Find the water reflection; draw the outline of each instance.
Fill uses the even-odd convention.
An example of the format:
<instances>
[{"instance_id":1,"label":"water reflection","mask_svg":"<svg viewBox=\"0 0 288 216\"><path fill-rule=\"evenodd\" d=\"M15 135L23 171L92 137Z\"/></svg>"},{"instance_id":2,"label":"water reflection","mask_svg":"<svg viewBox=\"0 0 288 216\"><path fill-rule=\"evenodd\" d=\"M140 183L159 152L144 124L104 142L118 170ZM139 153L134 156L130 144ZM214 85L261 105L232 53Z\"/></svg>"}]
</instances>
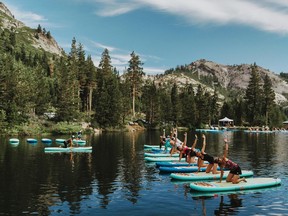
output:
<instances>
[{"instance_id":1,"label":"water reflection","mask_svg":"<svg viewBox=\"0 0 288 216\"><path fill-rule=\"evenodd\" d=\"M10 145L6 137L0 138L0 214L7 215L33 214L40 215L84 215L105 213L111 215L120 215L131 211L130 215L156 215L151 206L152 201L155 208L163 214L169 212L183 214L191 213L197 206L191 203L191 193L189 187L177 185L173 185L169 176L159 175L159 170L152 164L145 163L143 145L153 143L158 144L160 133L156 132L135 133L107 133L85 138L93 148L92 153L58 153L50 154L44 153L44 145L40 142L35 145L28 145L23 137L17 147ZM288 164L287 157L288 150L286 146L288 139L287 134L255 135L250 135L239 132L229 132L220 134L206 134L207 140L207 151L215 156L223 153L223 138L227 136L231 143L229 157L241 164L241 168L254 170L255 176L281 177L285 180L288 175L287 168ZM248 196L240 194L236 196L221 194L208 198L202 195L196 199L192 193L193 201L201 202L202 209L200 214L212 215L216 212L229 213L237 213L244 208L254 208L254 214L258 211L258 204L259 200L264 204L260 207L268 212L263 205L272 202L274 207L273 211L277 211L279 199L286 207L288 202L286 197L287 183L283 180L283 184L278 191L264 192L270 196L254 193ZM188 142L194 138L191 131L188 135ZM179 206L174 206L175 202L179 202ZM282 209L280 213L288 213ZM200 141L198 147L203 146Z\"/></svg>"},{"instance_id":2,"label":"water reflection","mask_svg":"<svg viewBox=\"0 0 288 216\"><path fill-rule=\"evenodd\" d=\"M194 200L200 200L201 202L202 211L202 215L207 215L206 204L204 203L208 200L212 200L215 202L219 202L219 204L214 211L214 215L234 215L239 213L238 207L242 207L242 198L240 198L238 194L229 194L225 196L226 195L219 195L219 198L215 193L215 195L211 197L209 196L203 196L193 197Z\"/></svg>"},{"instance_id":3,"label":"water reflection","mask_svg":"<svg viewBox=\"0 0 288 216\"><path fill-rule=\"evenodd\" d=\"M229 198L229 202L224 203L224 196L220 196L220 199L219 208L214 211L215 215L229 215L237 213L237 208L242 206L242 199L236 194L230 194L226 197Z\"/></svg>"},{"instance_id":4,"label":"water reflection","mask_svg":"<svg viewBox=\"0 0 288 216\"><path fill-rule=\"evenodd\" d=\"M141 141L141 133L134 133L112 134L101 135L94 140L96 149L93 164L95 172L95 176L98 181L98 192L101 198L100 206L105 209L112 199L110 195L114 194L116 189L120 187L123 193L124 193L123 198L134 204L138 202L139 192L142 188L141 183L143 176L142 170L138 167L144 167L144 160L139 160L139 157L143 159L143 155L138 152L142 150L143 146L136 145Z\"/></svg>"}]
</instances>

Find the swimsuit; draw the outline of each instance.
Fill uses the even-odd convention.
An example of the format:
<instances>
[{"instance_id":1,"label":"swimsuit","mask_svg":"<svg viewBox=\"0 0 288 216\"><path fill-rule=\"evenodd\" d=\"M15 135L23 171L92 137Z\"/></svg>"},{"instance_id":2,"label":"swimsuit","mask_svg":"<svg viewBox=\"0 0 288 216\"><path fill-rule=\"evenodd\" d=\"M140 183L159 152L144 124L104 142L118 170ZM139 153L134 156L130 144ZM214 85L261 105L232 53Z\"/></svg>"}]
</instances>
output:
<instances>
[{"instance_id":1,"label":"swimsuit","mask_svg":"<svg viewBox=\"0 0 288 216\"><path fill-rule=\"evenodd\" d=\"M239 175L243 173L242 172L241 169L239 165L230 160L228 160L227 162L226 160L225 168L230 170L230 173L235 175Z\"/></svg>"},{"instance_id":2,"label":"swimsuit","mask_svg":"<svg viewBox=\"0 0 288 216\"><path fill-rule=\"evenodd\" d=\"M202 155L201 159L205 161L208 161L210 165L211 164L214 164L215 163L214 158L214 157L208 154L202 154Z\"/></svg>"}]
</instances>

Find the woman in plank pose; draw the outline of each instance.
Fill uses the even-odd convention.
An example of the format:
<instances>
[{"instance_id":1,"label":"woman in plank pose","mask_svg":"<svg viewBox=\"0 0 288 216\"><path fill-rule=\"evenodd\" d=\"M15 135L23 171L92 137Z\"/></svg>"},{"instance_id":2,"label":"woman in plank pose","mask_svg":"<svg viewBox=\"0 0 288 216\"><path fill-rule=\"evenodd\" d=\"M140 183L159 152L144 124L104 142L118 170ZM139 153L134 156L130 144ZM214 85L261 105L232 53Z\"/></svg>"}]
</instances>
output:
<instances>
[{"instance_id":1,"label":"woman in plank pose","mask_svg":"<svg viewBox=\"0 0 288 216\"><path fill-rule=\"evenodd\" d=\"M163 129L163 135L160 136L159 149L162 150L162 145L165 145L166 141L165 133L165 129Z\"/></svg>"},{"instance_id":2,"label":"woman in plank pose","mask_svg":"<svg viewBox=\"0 0 288 216\"><path fill-rule=\"evenodd\" d=\"M202 134L203 144L201 151L197 152L196 153L196 154L198 158L198 171L200 171L200 168L203 167L204 163L204 161L207 161L209 163L206 169L206 173L210 173L212 168L212 173L214 174L218 174L217 170L219 159L218 157L214 157L210 155L205 152L206 144L206 138L205 134Z\"/></svg>"},{"instance_id":3,"label":"woman in plank pose","mask_svg":"<svg viewBox=\"0 0 288 216\"><path fill-rule=\"evenodd\" d=\"M196 152L199 151L199 150L195 148L197 143L198 138L196 134L195 135L194 144L193 142L192 147L189 147L186 145L187 141L188 140L184 141L184 142L182 146L177 148L180 150L179 158L179 162L181 160L183 156L186 157L186 162L188 162L190 166L191 163L195 163L196 162L195 158L196 156ZM184 134L185 138L186 140L187 138L187 133Z\"/></svg>"},{"instance_id":4,"label":"woman in plank pose","mask_svg":"<svg viewBox=\"0 0 288 216\"><path fill-rule=\"evenodd\" d=\"M223 157L219 159L218 163L220 167L221 172L220 177L220 183L222 180L223 175L224 171L223 170L224 168L230 170L230 171L226 179L226 182L232 182L233 184L237 184L242 181L247 182L245 178L240 178L240 176L242 173L240 166L236 163L227 158L228 150L228 144L227 139L224 139L225 145L224 153Z\"/></svg>"},{"instance_id":5,"label":"woman in plank pose","mask_svg":"<svg viewBox=\"0 0 288 216\"><path fill-rule=\"evenodd\" d=\"M73 134L72 137L64 141L64 148L67 148L69 144L70 147L74 146L73 145L73 139L75 139L75 137Z\"/></svg>"},{"instance_id":6,"label":"woman in plank pose","mask_svg":"<svg viewBox=\"0 0 288 216\"><path fill-rule=\"evenodd\" d=\"M183 142L177 138L178 133L177 130L178 129L173 129L173 131L171 133L170 144L172 147L170 151L170 156L171 156L175 153L179 152L180 150L178 149L182 146ZM185 139L184 142L186 142Z\"/></svg>"}]
</instances>

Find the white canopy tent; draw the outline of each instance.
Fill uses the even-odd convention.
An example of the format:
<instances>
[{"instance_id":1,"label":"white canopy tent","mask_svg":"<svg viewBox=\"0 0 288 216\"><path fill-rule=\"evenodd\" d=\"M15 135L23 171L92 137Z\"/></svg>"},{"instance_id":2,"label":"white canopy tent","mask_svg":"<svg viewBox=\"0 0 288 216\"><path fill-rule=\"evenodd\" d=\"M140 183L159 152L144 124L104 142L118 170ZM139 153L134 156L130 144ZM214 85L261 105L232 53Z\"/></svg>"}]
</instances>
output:
<instances>
[{"instance_id":1,"label":"white canopy tent","mask_svg":"<svg viewBox=\"0 0 288 216\"><path fill-rule=\"evenodd\" d=\"M235 121L226 117L224 118L219 120L219 125L225 126L229 126L233 125L234 122Z\"/></svg>"},{"instance_id":2,"label":"white canopy tent","mask_svg":"<svg viewBox=\"0 0 288 216\"><path fill-rule=\"evenodd\" d=\"M284 121L283 124L285 126L283 126L287 131L288 127L288 120L286 121Z\"/></svg>"}]
</instances>

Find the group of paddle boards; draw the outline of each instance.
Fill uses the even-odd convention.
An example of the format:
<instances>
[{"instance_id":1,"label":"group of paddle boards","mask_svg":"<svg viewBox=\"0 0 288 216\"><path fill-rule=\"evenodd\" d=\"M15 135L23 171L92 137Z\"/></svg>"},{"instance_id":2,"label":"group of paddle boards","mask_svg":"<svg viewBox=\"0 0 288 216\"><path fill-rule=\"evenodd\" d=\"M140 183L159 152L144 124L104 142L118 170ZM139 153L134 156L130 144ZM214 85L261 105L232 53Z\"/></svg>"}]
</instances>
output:
<instances>
[{"instance_id":1,"label":"group of paddle boards","mask_svg":"<svg viewBox=\"0 0 288 216\"><path fill-rule=\"evenodd\" d=\"M144 153L144 157L145 161L150 162L155 162L156 166L160 172L165 173L169 173L172 181L173 180L189 182L190 188L195 191L204 192L217 192L238 191L265 188L280 185L282 180L278 178L272 178L254 177L253 171L247 170L242 170L242 175L239 177L245 177L246 182L242 181L238 184L234 184L230 182L226 182L225 180L229 173L229 171L225 170L220 184L220 171L218 174L206 173L206 167L201 167L198 173L198 167L196 163L192 163L189 165L183 157L179 162L179 154L170 155L169 151L164 151L159 149L159 146L151 145L144 145L144 149L150 151Z\"/></svg>"}]
</instances>

